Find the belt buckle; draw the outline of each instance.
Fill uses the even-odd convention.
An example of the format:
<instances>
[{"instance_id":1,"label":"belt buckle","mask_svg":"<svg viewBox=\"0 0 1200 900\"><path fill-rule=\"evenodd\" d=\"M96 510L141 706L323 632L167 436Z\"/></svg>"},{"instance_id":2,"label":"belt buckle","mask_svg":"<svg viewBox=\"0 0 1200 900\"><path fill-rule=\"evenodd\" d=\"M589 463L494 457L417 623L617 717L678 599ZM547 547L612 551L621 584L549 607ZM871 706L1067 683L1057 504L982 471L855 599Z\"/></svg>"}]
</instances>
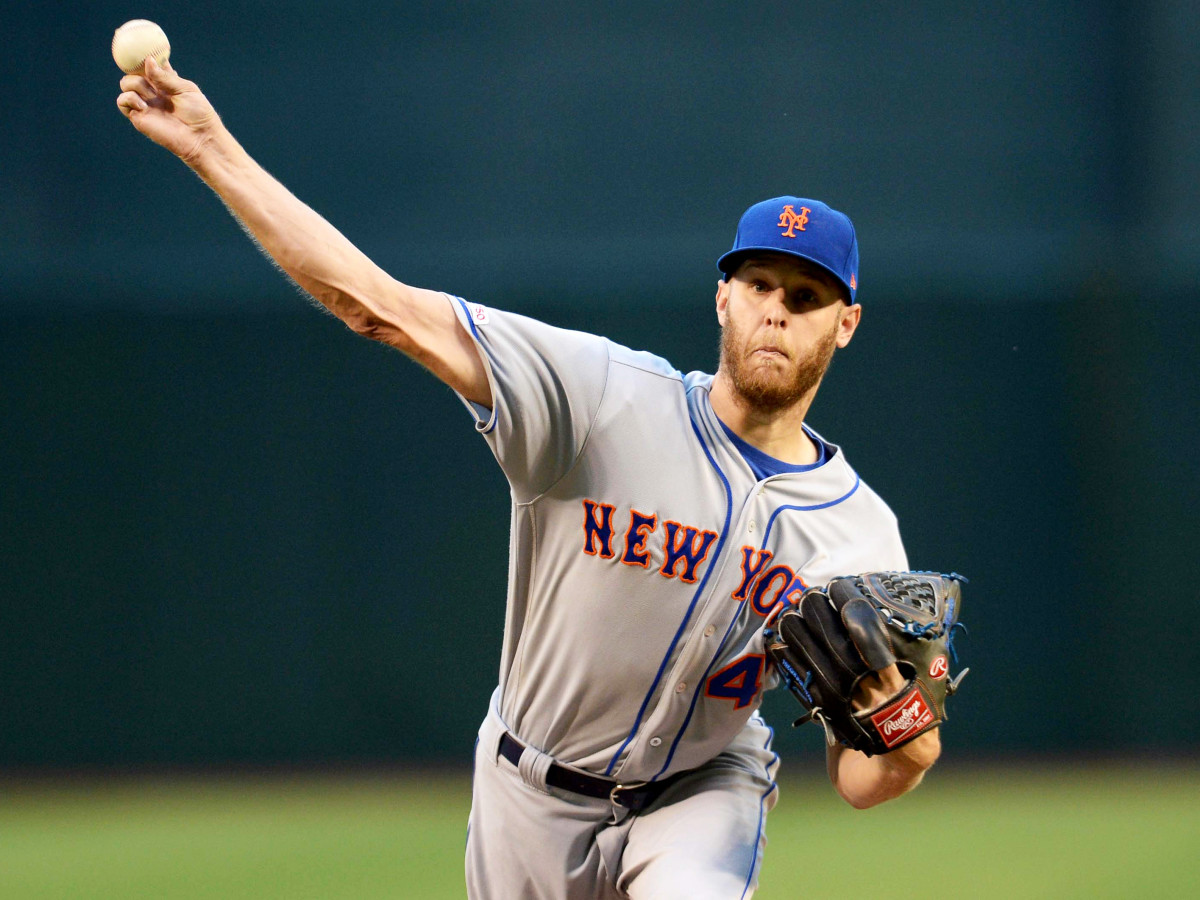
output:
<instances>
[{"instance_id":1,"label":"belt buckle","mask_svg":"<svg viewBox=\"0 0 1200 900\"><path fill-rule=\"evenodd\" d=\"M628 784L618 783L610 790L610 800L614 805L618 805L633 811L633 807L624 803L619 795L623 792L643 788L650 783L645 781Z\"/></svg>"}]
</instances>

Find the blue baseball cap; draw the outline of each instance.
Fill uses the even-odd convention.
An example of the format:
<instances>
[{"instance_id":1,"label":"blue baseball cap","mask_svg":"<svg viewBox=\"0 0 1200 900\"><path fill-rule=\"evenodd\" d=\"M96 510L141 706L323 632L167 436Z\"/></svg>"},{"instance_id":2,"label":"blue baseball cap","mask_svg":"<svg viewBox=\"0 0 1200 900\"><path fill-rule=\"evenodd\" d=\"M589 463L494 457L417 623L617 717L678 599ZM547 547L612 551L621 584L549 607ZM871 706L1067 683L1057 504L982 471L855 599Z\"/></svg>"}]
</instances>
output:
<instances>
[{"instance_id":1,"label":"blue baseball cap","mask_svg":"<svg viewBox=\"0 0 1200 900\"><path fill-rule=\"evenodd\" d=\"M728 278L743 260L757 252L767 251L793 255L818 265L836 278L848 291L851 303L855 302L859 253L854 226L849 218L820 201L790 196L783 196L760 202L750 207L740 219L732 248L717 260L718 269Z\"/></svg>"}]
</instances>

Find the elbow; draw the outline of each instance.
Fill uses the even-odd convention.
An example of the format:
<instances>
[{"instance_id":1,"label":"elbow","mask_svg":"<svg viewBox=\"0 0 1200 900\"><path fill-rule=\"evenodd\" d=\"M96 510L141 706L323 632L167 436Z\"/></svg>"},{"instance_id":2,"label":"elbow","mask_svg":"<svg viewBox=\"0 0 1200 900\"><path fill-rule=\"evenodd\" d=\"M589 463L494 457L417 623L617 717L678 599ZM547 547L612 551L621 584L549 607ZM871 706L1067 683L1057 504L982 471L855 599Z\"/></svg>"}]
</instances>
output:
<instances>
[{"instance_id":1,"label":"elbow","mask_svg":"<svg viewBox=\"0 0 1200 900\"><path fill-rule=\"evenodd\" d=\"M388 320L351 294L341 289L330 286L316 287L300 283L318 303L336 317L351 331L357 335L395 347L401 343L403 336L396 324Z\"/></svg>"},{"instance_id":2,"label":"elbow","mask_svg":"<svg viewBox=\"0 0 1200 900\"><path fill-rule=\"evenodd\" d=\"M856 810L867 810L897 798L917 787L923 779L924 770L913 774L890 773L869 784L861 785L856 789L845 790L838 786L837 792L846 803Z\"/></svg>"},{"instance_id":3,"label":"elbow","mask_svg":"<svg viewBox=\"0 0 1200 900\"><path fill-rule=\"evenodd\" d=\"M361 310L357 310L352 314L347 315L344 320L351 331L360 336L382 343L388 344L394 341L393 329L380 319Z\"/></svg>"},{"instance_id":4,"label":"elbow","mask_svg":"<svg viewBox=\"0 0 1200 900\"><path fill-rule=\"evenodd\" d=\"M892 787L881 781L870 783L835 784L835 791L843 801L856 810L867 810L883 803L895 796Z\"/></svg>"},{"instance_id":5,"label":"elbow","mask_svg":"<svg viewBox=\"0 0 1200 900\"><path fill-rule=\"evenodd\" d=\"M922 781L926 772L935 764L941 753L940 735L935 729L891 752L870 758L860 757L852 777L837 778L834 783L838 794L854 809L865 810L894 799L916 788Z\"/></svg>"},{"instance_id":6,"label":"elbow","mask_svg":"<svg viewBox=\"0 0 1200 900\"><path fill-rule=\"evenodd\" d=\"M409 352L409 348L404 340L403 334L394 324L371 312L361 305L356 305L351 308L337 313L350 330L356 334L374 341Z\"/></svg>"},{"instance_id":7,"label":"elbow","mask_svg":"<svg viewBox=\"0 0 1200 900\"><path fill-rule=\"evenodd\" d=\"M882 796L859 796L851 795L839 790L839 794L846 803L856 810L866 810L877 806L889 799Z\"/></svg>"}]
</instances>

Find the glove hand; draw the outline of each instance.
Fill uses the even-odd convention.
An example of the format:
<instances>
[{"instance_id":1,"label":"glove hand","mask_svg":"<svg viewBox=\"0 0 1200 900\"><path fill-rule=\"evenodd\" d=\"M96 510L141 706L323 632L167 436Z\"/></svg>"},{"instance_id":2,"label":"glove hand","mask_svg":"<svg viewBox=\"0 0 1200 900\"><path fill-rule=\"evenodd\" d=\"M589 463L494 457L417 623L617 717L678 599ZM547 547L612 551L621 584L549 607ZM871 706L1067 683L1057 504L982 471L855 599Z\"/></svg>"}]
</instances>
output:
<instances>
[{"instance_id":1,"label":"glove hand","mask_svg":"<svg viewBox=\"0 0 1200 900\"><path fill-rule=\"evenodd\" d=\"M961 576L924 573L880 572L834 579L827 587L808 589L795 607L785 609L765 635L765 647L785 683L807 712L796 724L813 719L823 724L830 745L837 741L869 755L889 753L939 726L946 719L945 698L956 690L967 669L951 679L949 670L961 598Z\"/></svg>"}]
</instances>

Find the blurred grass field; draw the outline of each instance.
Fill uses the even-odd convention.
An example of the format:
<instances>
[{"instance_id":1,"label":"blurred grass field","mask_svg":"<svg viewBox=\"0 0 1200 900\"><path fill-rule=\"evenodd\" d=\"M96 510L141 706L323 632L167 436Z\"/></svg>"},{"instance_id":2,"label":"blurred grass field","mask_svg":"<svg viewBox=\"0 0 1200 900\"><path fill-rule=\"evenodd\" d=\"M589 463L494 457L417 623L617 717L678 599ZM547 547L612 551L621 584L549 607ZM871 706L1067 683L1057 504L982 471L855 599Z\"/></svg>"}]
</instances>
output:
<instances>
[{"instance_id":1,"label":"blurred grass field","mask_svg":"<svg viewBox=\"0 0 1200 900\"><path fill-rule=\"evenodd\" d=\"M237 776L186 776L107 779L0 780L0 899L83 898L355 898L463 898L462 860L470 781L465 775L299 775ZM768 824L769 845L758 897L883 898L931 895L976 898L1180 898L1200 896L1200 767L1196 766L1083 765L1075 768L965 768L935 770L917 792L872 811L857 812L840 802L824 780L784 780L781 799Z\"/></svg>"}]
</instances>

